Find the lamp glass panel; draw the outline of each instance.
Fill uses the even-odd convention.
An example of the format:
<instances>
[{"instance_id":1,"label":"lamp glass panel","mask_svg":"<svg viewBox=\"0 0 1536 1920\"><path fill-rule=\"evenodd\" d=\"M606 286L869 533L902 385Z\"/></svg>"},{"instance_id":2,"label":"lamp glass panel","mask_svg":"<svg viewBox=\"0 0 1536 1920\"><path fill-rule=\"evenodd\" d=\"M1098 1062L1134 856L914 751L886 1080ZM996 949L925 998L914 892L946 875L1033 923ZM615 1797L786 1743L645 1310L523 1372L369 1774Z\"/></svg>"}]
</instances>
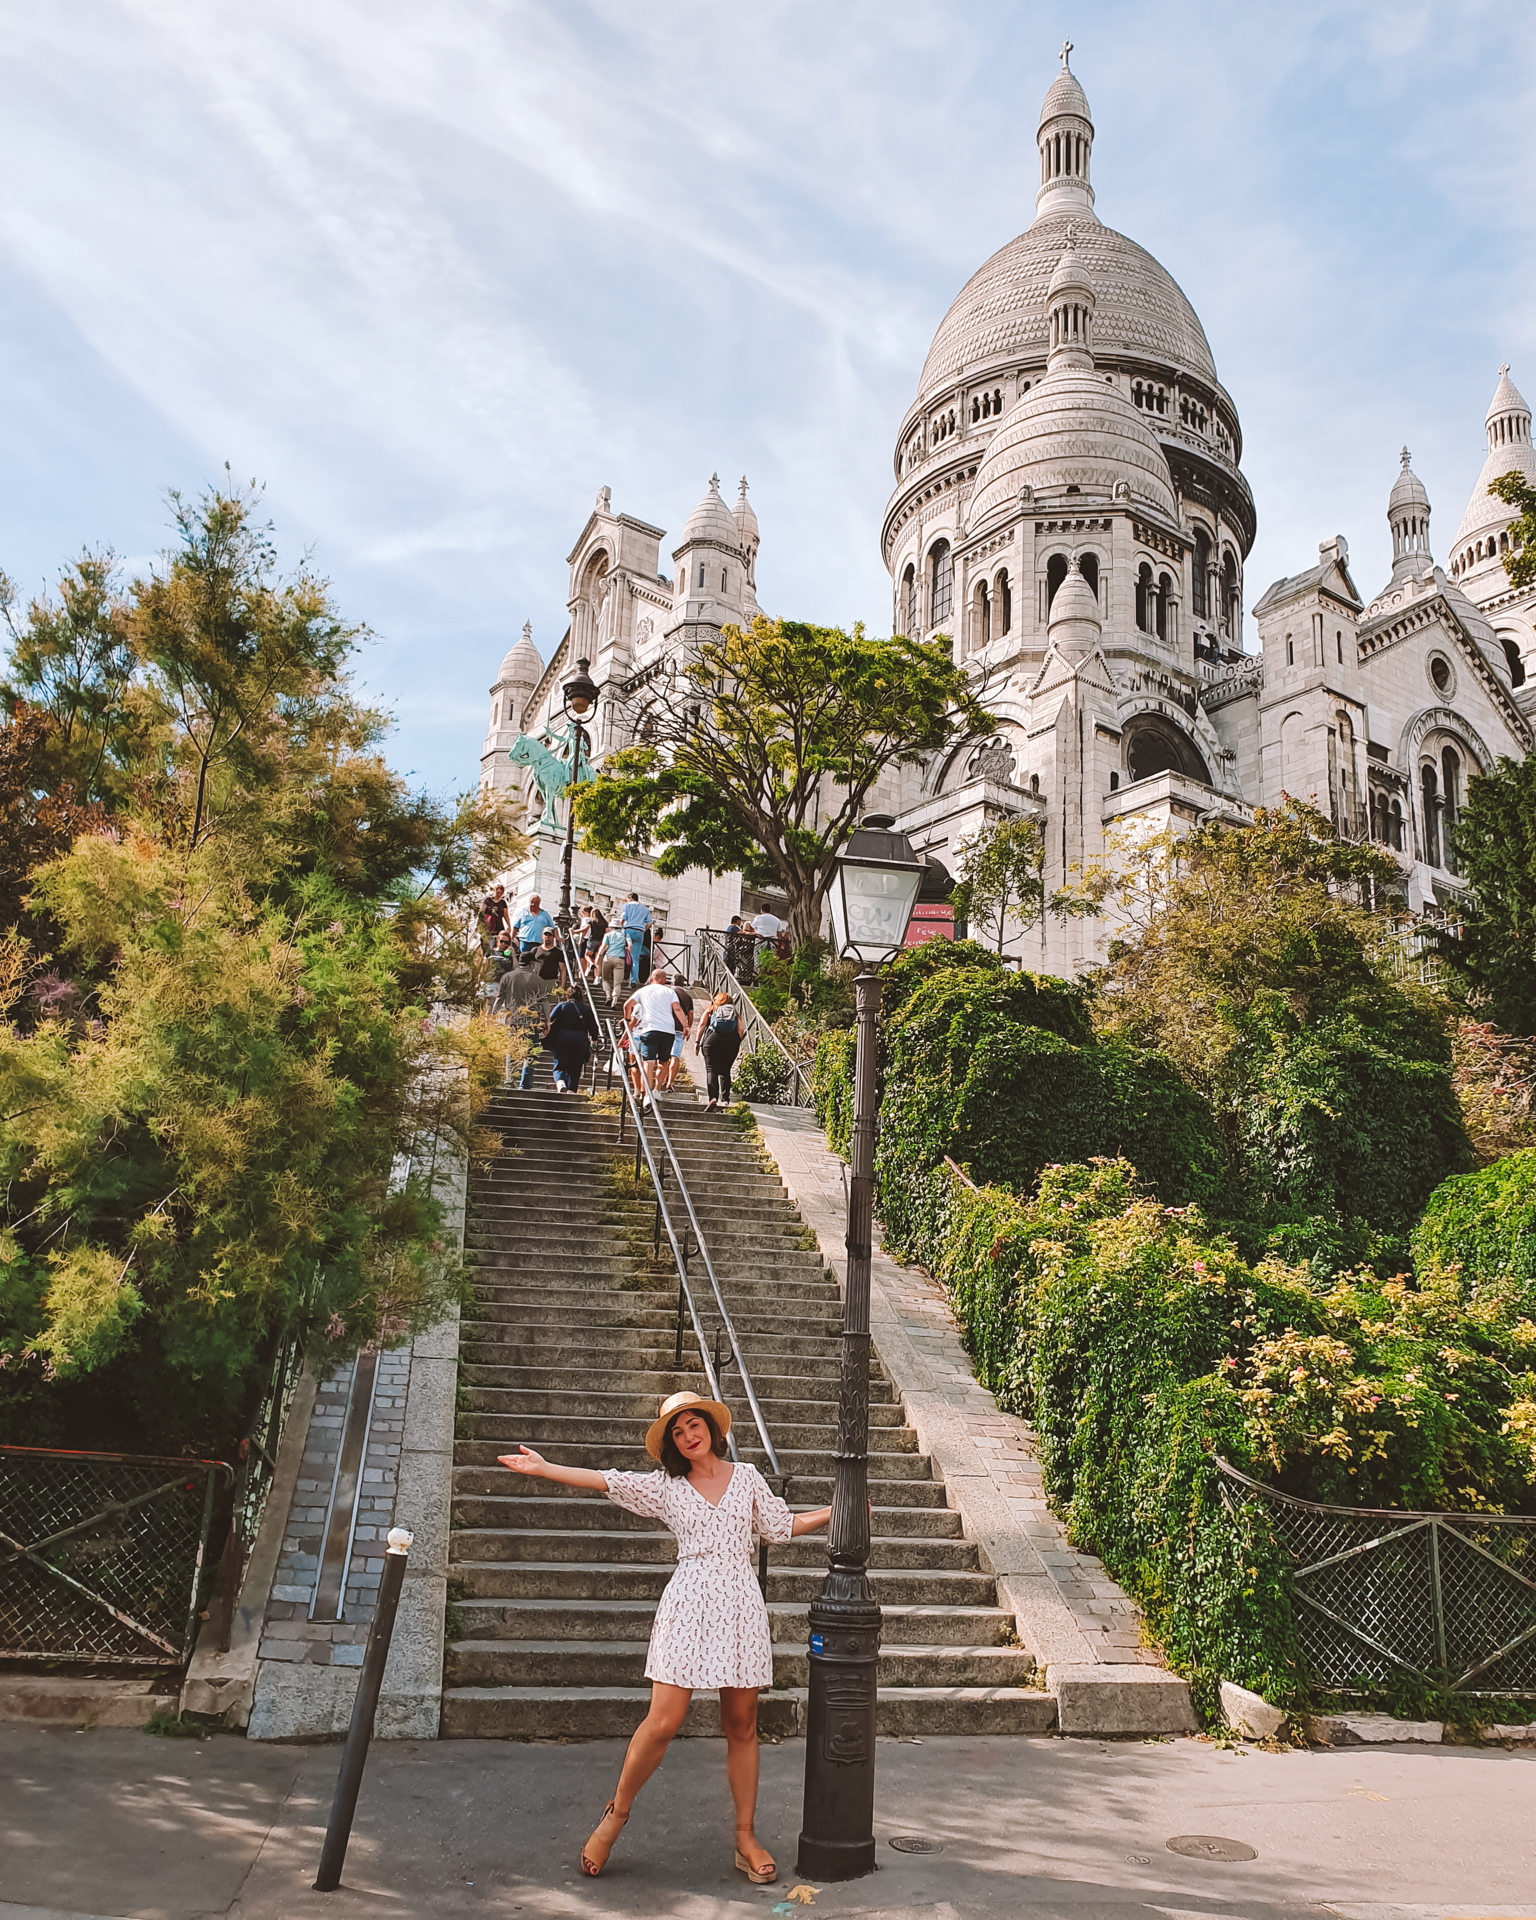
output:
<instances>
[{"instance_id":1,"label":"lamp glass panel","mask_svg":"<svg viewBox=\"0 0 1536 1920\"><path fill-rule=\"evenodd\" d=\"M911 868L862 866L848 862L840 868L840 886L833 890L842 913L833 912L841 949L868 961L887 957L901 950L921 880L921 869Z\"/></svg>"}]
</instances>

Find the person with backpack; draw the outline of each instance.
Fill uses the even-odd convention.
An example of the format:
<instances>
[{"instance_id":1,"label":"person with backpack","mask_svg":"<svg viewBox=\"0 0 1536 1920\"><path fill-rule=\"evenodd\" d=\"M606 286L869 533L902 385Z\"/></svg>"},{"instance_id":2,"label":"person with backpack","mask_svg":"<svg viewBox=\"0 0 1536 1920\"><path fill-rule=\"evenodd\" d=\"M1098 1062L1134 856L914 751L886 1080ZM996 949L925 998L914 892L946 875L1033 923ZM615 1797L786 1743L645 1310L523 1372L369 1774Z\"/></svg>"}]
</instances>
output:
<instances>
[{"instance_id":1,"label":"person with backpack","mask_svg":"<svg viewBox=\"0 0 1536 1920\"><path fill-rule=\"evenodd\" d=\"M735 1004L728 992L720 992L715 997L705 1015L697 1046L706 1070L707 1111L731 1102L731 1072L745 1035L745 1028Z\"/></svg>"},{"instance_id":2,"label":"person with backpack","mask_svg":"<svg viewBox=\"0 0 1536 1920\"><path fill-rule=\"evenodd\" d=\"M598 954L598 977L601 985L606 989L608 1005L611 1009L618 1005L626 982L628 936L623 924L610 925L603 935Z\"/></svg>"},{"instance_id":3,"label":"person with backpack","mask_svg":"<svg viewBox=\"0 0 1536 1920\"><path fill-rule=\"evenodd\" d=\"M569 982L551 1011L543 1045L553 1056L553 1078L557 1093L578 1092L582 1072L591 1055L592 1044L598 1037L596 1020L575 983Z\"/></svg>"}]
</instances>

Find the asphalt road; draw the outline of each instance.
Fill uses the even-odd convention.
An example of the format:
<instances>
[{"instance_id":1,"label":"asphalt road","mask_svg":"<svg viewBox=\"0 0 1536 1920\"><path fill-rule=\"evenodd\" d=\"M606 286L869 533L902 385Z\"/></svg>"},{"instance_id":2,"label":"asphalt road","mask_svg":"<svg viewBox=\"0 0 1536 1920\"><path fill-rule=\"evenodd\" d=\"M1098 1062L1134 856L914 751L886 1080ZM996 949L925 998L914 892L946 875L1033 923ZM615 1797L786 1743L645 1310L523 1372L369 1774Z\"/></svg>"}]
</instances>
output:
<instances>
[{"instance_id":1,"label":"asphalt road","mask_svg":"<svg viewBox=\"0 0 1536 1920\"><path fill-rule=\"evenodd\" d=\"M576 1857L617 1776L620 1743L532 1745L474 1741L377 1745L370 1760L342 1890L325 1896L311 1890L340 1749L261 1746L232 1736L167 1740L119 1729L75 1733L0 1726L0 1920L202 1920L293 1920L433 1916L677 1916L677 1920L744 1920L773 1913L791 1890L804 1756L800 1744L764 1748L759 1833L785 1869L776 1888L753 1889L731 1867L731 1816L720 1742L680 1740L641 1800L602 1878L583 1880ZM1227 1751L1193 1738L1160 1743L960 1738L879 1743L879 1871L857 1882L823 1886L785 1913L859 1914L868 1920L1131 1920L1428 1920L1536 1915L1536 1753L1450 1748L1353 1749L1326 1753ZM1180 1856L1165 1843L1182 1834L1242 1841L1257 1857L1236 1863ZM917 1855L888 1845L909 1836L943 1849Z\"/></svg>"}]
</instances>

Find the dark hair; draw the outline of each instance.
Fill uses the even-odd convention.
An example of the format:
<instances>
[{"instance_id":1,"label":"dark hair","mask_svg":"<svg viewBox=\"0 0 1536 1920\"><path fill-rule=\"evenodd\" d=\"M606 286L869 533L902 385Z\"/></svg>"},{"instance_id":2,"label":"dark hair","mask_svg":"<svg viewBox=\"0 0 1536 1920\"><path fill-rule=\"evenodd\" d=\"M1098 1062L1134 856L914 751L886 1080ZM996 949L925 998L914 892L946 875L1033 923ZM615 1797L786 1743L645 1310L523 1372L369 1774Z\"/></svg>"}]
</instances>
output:
<instances>
[{"instance_id":1,"label":"dark hair","mask_svg":"<svg viewBox=\"0 0 1536 1920\"><path fill-rule=\"evenodd\" d=\"M712 1436L714 1456L725 1458L727 1451L726 1441L713 1415L702 1407L687 1407L678 1410L669 1420L662 1436L660 1457L662 1465L671 1477L685 1477L690 1470L689 1465L674 1441L672 1431L676 1421L686 1414L695 1414L707 1424Z\"/></svg>"}]
</instances>

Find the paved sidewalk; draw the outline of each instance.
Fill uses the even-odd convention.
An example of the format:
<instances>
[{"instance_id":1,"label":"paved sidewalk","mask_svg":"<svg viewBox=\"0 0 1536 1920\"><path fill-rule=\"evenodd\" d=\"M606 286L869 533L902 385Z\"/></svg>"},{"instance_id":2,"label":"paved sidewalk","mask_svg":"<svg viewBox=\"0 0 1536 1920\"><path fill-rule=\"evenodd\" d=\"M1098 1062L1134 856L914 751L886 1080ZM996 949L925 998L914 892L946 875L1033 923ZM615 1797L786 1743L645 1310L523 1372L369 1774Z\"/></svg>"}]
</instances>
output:
<instances>
[{"instance_id":1,"label":"paved sidewalk","mask_svg":"<svg viewBox=\"0 0 1536 1920\"><path fill-rule=\"evenodd\" d=\"M1074 1549L1045 1501L1034 1437L1026 1421L1000 1410L993 1396L977 1382L940 1284L877 1250L872 1263L872 1328L877 1348L901 1393L925 1451L932 1452L970 1532L1007 1586L1022 1638L1044 1665L1108 1664L1162 1666L1158 1653L1141 1645L1140 1611L1093 1555ZM845 1272L846 1203L842 1164L829 1147L813 1113L785 1107L754 1105L751 1109L790 1194L841 1281Z\"/></svg>"},{"instance_id":2,"label":"paved sidewalk","mask_svg":"<svg viewBox=\"0 0 1536 1920\"><path fill-rule=\"evenodd\" d=\"M786 1870L777 1888L754 1890L731 1868L730 1808L718 1742L679 1741L641 1800L604 1876L584 1881L576 1858L616 1778L621 1742L530 1746L496 1741L390 1742L373 1748L341 1891L321 1896L310 1891L340 1756L338 1747L286 1747L220 1735L201 1743L114 1729L77 1733L0 1726L0 1920L206 1920L352 1920L524 1916L529 1920L747 1920L771 1914L790 1890L805 1761L803 1742L764 1747L759 1832ZM878 1743L877 1827L880 1871L860 1881L818 1888L811 1912L884 1920L1427 1920L1427 1915L1536 1916L1536 1754L1458 1749L1230 1753L1193 1737L1151 1743L981 1737ZM1257 1859L1226 1865L1169 1853L1167 1839L1190 1833L1242 1840ZM943 1852L913 1857L888 1845L902 1835L930 1839Z\"/></svg>"}]
</instances>

